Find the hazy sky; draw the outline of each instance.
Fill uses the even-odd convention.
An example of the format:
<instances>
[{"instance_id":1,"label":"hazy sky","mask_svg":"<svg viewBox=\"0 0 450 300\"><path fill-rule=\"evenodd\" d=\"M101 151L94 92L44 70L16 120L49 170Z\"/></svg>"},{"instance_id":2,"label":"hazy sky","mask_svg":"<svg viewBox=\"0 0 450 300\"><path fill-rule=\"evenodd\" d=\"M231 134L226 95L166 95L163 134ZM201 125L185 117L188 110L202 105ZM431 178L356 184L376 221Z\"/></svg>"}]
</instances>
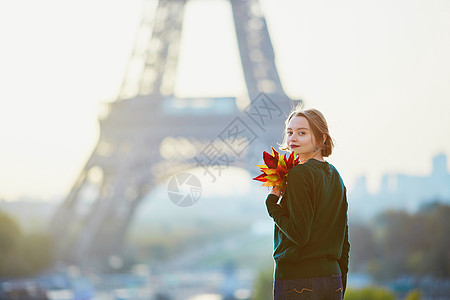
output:
<instances>
[{"instance_id":1,"label":"hazy sky","mask_svg":"<svg viewBox=\"0 0 450 300\"><path fill-rule=\"evenodd\" d=\"M278 68L285 89L289 96L303 99L307 106L320 109L327 117L332 135L337 143L335 153L328 159L339 169L349 189L359 175L366 174L371 190L376 189L382 173L402 173L425 175L430 172L432 156L442 152L450 155L450 0L353 0L335 1L261 0L275 49ZM142 8L142 0L47 0L37 1L0 1L0 199L13 200L21 196L37 197L46 200L56 199L68 192L96 143L99 133L97 118L100 103L112 100L117 94L132 47ZM245 88L231 16L231 6L224 0L192 0L187 4L176 90L178 96L235 96L243 93Z\"/></svg>"}]
</instances>

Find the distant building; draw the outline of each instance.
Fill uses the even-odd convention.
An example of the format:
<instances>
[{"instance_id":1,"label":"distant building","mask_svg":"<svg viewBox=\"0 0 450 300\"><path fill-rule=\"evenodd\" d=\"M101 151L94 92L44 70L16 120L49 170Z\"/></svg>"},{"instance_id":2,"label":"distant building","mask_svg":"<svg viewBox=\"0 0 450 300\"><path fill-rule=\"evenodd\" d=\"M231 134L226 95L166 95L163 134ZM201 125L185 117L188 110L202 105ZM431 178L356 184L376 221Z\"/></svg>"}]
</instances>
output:
<instances>
[{"instance_id":1,"label":"distant building","mask_svg":"<svg viewBox=\"0 0 450 300\"><path fill-rule=\"evenodd\" d=\"M386 209L401 209L413 212L417 210L420 206L428 202L437 201L450 203L450 174L447 167L447 158L445 154L439 154L433 158L432 165L432 173L428 176L412 176L404 174L385 174L382 178L380 189L374 194L369 193L367 188L365 176L361 176L357 181L354 188L349 193L349 213L353 218L360 219L365 219L373 216Z\"/></svg>"}]
</instances>

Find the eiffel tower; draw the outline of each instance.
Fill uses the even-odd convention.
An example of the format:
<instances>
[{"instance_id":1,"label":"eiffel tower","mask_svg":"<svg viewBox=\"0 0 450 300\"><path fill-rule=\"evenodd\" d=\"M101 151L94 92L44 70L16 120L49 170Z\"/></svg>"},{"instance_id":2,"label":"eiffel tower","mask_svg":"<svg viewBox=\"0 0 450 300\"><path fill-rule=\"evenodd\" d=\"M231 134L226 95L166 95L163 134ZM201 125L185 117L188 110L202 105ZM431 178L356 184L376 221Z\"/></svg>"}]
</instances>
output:
<instances>
[{"instance_id":1,"label":"eiffel tower","mask_svg":"<svg viewBox=\"0 0 450 300\"><path fill-rule=\"evenodd\" d=\"M293 101L286 96L283 90L274 60L274 53L266 23L258 0L230 0L241 61L250 104L244 109L238 109L235 97L210 98L175 98L173 91L186 0L159 0L157 6L144 10L134 46L118 97L115 101L107 105L105 115L99 118L100 136L97 144L66 198L51 220L50 229L55 239L59 259L82 266L103 266L111 255L120 255L128 226L139 204L152 188L177 173L197 167L204 168L204 180L213 180L230 165L256 171L254 164L261 162L262 150L267 151L281 139L286 115L293 106Z\"/></svg>"}]
</instances>

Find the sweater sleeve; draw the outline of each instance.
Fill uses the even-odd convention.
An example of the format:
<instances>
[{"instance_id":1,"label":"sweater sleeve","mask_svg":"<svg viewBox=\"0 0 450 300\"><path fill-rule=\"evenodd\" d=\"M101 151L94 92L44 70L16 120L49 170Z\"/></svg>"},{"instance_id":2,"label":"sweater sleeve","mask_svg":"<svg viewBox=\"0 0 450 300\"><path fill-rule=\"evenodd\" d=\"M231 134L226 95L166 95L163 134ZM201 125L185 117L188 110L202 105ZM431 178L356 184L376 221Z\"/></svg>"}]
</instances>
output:
<instances>
[{"instance_id":1,"label":"sweater sleeve","mask_svg":"<svg viewBox=\"0 0 450 300\"><path fill-rule=\"evenodd\" d=\"M342 252L341 256L338 261L342 274L344 274L348 273L349 253L350 248L350 244L348 238L348 226L347 224L345 231L344 243L343 244Z\"/></svg>"},{"instance_id":2,"label":"sweater sleeve","mask_svg":"<svg viewBox=\"0 0 450 300\"><path fill-rule=\"evenodd\" d=\"M266 204L269 215L274 221L278 228L291 240L298 246L302 247L308 242L314 213L310 189L310 184L308 181L308 174L305 168L301 167L295 167L289 171L286 190L287 200L287 209L278 204L277 205L278 197L271 194L267 197Z\"/></svg>"},{"instance_id":3,"label":"sweater sleeve","mask_svg":"<svg viewBox=\"0 0 450 300\"><path fill-rule=\"evenodd\" d=\"M348 238L348 224L346 227L344 241L341 257L339 258L338 263L340 267L342 275L343 292L344 291L345 292L347 277L348 270L349 258L350 244Z\"/></svg>"}]
</instances>

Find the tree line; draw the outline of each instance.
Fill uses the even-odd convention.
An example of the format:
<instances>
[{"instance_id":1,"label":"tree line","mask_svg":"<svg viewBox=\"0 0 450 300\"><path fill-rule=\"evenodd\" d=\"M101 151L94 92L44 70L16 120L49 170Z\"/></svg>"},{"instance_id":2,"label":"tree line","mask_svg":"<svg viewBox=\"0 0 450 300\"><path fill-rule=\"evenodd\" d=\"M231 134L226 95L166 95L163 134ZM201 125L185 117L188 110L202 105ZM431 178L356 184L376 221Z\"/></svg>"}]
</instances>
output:
<instances>
[{"instance_id":1,"label":"tree line","mask_svg":"<svg viewBox=\"0 0 450 300\"><path fill-rule=\"evenodd\" d=\"M53 242L49 235L40 232L24 233L17 222L8 215L0 211L0 278L26 277L34 275L44 270L52 265L53 261Z\"/></svg>"},{"instance_id":2,"label":"tree line","mask_svg":"<svg viewBox=\"0 0 450 300\"><path fill-rule=\"evenodd\" d=\"M450 206L436 202L422 207L418 212L412 214L404 211L387 211L379 215L370 222L365 224L352 225L349 230L351 246L350 265L352 271L362 271L367 272L380 281L390 280L405 275L414 277L423 276L429 276L437 278L450 278L450 222Z\"/></svg>"}]
</instances>

